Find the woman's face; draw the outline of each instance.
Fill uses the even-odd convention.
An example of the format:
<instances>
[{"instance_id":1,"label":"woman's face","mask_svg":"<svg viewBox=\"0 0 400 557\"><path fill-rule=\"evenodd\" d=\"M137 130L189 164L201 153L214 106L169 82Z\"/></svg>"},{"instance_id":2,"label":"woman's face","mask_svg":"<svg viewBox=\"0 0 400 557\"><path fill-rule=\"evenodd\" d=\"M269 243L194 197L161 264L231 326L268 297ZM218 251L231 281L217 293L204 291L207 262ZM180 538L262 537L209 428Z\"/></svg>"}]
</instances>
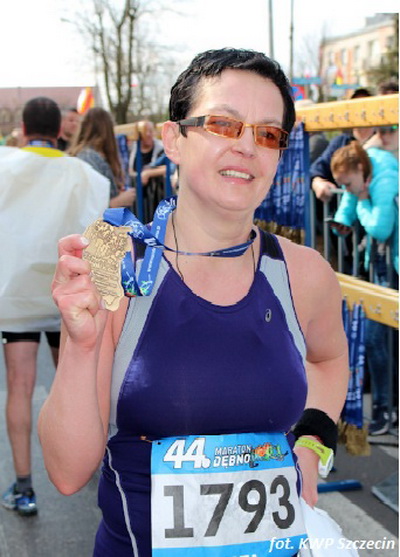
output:
<instances>
[{"instance_id":1,"label":"woman's face","mask_svg":"<svg viewBox=\"0 0 400 557\"><path fill-rule=\"evenodd\" d=\"M180 165L179 181L181 190L204 203L212 203L224 210L254 210L266 196L275 175L280 151L255 145L252 127L246 127L241 138L231 139L211 134L200 127L187 127L187 138L180 133L177 137L177 156L175 162ZM277 127L282 127L284 106L280 91L272 81L250 71L224 70L219 77L203 79L200 83L196 101L188 117L192 116L215 115L226 116L251 124L270 124Z\"/></svg>"},{"instance_id":2,"label":"woman's face","mask_svg":"<svg viewBox=\"0 0 400 557\"><path fill-rule=\"evenodd\" d=\"M146 122L144 125L140 135L141 139L141 144L142 148L150 149L153 147L154 143L154 138L155 134L154 125L150 122Z\"/></svg>"},{"instance_id":3,"label":"woman's face","mask_svg":"<svg viewBox=\"0 0 400 557\"><path fill-rule=\"evenodd\" d=\"M69 111L64 117L62 121L61 128L61 133L65 138L70 139L75 135L79 128L81 117L77 112Z\"/></svg>"},{"instance_id":4,"label":"woman's face","mask_svg":"<svg viewBox=\"0 0 400 557\"><path fill-rule=\"evenodd\" d=\"M360 167L356 170L339 170L334 173L334 178L337 184L345 186L346 190L347 191L357 196L361 194L366 190L367 186L367 182L364 178L362 168Z\"/></svg>"},{"instance_id":5,"label":"woman's face","mask_svg":"<svg viewBox=\"0 0 400 557\"><path fill-rule=\"evenodd\" d=\"M378 133L382 143L383 148L389 151L397 151L399 144L399 132L398 127L394 126L384 127L378 128Z\"/></svg>"}]
</instances>

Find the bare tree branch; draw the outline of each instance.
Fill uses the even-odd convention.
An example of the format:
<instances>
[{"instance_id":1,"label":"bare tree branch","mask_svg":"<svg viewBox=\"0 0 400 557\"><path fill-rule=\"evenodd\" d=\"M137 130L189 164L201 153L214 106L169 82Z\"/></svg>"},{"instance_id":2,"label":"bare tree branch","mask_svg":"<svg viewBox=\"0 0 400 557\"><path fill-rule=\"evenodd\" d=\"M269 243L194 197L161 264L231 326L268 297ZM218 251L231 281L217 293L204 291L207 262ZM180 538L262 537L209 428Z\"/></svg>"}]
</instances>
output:
<instances>
[{"instance_id":1,"label":"bare tree branch","mask_svg":"<svg viewBox=\"0 0 400 557\"><path fill-rule=\"evenodd\" d=\"M164 67L171 67L171 47L168 51L151 41L151 33L143 32L147 23L147 31L155 28L162 12L176 10L169 8L173 2L165 0L107 0L92 0L91 10L84 14L80 13L69 19L90 47L96 60L100 61L107 101L117 123L125 123L132 112L149 114L155 110L164 112L164 108L160 109L163 98L166 106L165 93L169 85ZM173 4L177 5L182 0L174 0ZM138 86L132 89L134 79ZM157 18L153 17L157 11Z\"/></svg>"}]
</instances>

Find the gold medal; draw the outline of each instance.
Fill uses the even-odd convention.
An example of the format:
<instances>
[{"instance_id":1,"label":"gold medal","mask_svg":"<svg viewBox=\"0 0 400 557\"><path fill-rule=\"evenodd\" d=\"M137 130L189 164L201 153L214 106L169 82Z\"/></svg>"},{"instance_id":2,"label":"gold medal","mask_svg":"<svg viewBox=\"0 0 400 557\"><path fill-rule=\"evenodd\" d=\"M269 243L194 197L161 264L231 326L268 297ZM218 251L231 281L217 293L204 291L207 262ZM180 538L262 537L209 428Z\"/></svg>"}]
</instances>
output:
<instances>
[{"instance_id":1,"label":"gold medal","mask_svg":"<svg viewBox=\"0 0 400 557\"><path fill-rule=\"evenodd\" d=\"M121 284L121 262L126 252L130 250L130 243L128 233L131 228L125 226L115 227L100 219L98 219L86 228L83 236L90 241L89 246L83 250L83 259L90 262L92 274L92 279L105 303L106 309L113 311L117 310L120 302L124 295L124 291Z\"/></svg>"}]
</instances>

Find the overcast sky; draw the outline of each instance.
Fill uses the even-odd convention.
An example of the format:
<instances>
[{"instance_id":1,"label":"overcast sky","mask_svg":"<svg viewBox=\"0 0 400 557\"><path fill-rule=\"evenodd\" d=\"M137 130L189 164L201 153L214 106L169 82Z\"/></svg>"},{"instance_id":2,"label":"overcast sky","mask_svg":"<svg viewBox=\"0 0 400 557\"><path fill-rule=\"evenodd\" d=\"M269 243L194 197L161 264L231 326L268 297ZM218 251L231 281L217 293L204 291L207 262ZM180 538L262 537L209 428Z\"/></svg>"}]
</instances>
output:
<instances>
[{"instance_id":1,"label":"overcast sky","mask_svg":"<svg viewBox=\"0 0 400 557\"><path fill-rule=\"evenodd\" d=\"M78 86L94 84L95 78L91 68L92 56L70 25L61 21L62 16L75 5L84 10L93 0L15 0L11 2L1 2L0 13L1 28L0 37L1 66L0 87L33 86ZM159 34L161 43L180 45L182 58L185 64L199 51L226 46L251 48L269 53L269 43L268 0L181 0L179 8L187 14L183 17L171 14L161 20ZM294 0L294 25L295 53L299 53L307 37L320 37L324 29L329 36L343 34L362 27L366 16L370 16L378 12L398 12L398 0L336 0L327 2L322 0ZM274 24L274 55L287 71L289 64L290 0L273 0Z\"/></svg>"}]
</instances>

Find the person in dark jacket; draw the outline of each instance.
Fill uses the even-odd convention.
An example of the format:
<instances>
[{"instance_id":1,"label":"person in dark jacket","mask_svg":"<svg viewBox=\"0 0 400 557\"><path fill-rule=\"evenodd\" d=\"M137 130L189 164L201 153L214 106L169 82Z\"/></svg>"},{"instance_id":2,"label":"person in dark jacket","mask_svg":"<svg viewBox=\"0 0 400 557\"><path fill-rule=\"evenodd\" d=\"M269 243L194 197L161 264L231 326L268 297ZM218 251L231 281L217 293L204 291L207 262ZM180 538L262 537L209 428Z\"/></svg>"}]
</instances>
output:
<instances>
[{"instance_id":1,"label":"person in dark jacket","mask_svg":"<svg viewBox=\"0 0 400 557\"><path fill-rule=\"evenodd\" d=\"M315 193L317 200L324 202L329 201L333 195L333 191L339 186L335 183L330 167L331 160L333 155L336 150L348 144L355 139L363 144L370 139L375 132L375 128L355 128L350 132L345 132L335 137L329 144L321 155L315 160L310 169L311 184L312 188ZM371 96L371 93L366 89L362 88L355 91L350 99L356 99ZM322 215L322 205L317 203L317 217Z\"/></svg>"}]
</instances>

